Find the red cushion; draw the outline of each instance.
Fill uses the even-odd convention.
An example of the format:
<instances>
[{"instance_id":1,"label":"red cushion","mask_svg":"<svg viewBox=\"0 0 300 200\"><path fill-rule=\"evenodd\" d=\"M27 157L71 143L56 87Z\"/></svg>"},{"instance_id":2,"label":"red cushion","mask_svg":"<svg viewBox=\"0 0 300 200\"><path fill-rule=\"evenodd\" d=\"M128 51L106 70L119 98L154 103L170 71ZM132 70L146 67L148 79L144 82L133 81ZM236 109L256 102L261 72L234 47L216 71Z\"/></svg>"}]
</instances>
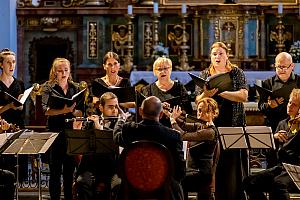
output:
<instances>
[{"instance_id":1,"label":"red cushion","mask_svg":"<svg viewBox=\"0 0 300 200\"><path fill-rule=\"evenodd\" d=\"M168 173L168 164L164 153L157 149L153 147L143 147L139 148L135 148L130 151L126 157L125 164L125 172L129 183L135 188L141 191L149 192L157 189L161 187L165 180Z\"/></svg>"}]
</instances>

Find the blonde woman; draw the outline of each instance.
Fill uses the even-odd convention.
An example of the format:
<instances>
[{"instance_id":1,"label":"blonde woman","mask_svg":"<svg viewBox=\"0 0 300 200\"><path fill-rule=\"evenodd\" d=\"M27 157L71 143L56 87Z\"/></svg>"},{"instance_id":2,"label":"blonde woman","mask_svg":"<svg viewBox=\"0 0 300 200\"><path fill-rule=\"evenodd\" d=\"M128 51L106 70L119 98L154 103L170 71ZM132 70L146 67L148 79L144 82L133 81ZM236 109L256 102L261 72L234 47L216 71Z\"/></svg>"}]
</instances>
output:
<instances>
[{"instance_id":1,"label":"blonde woman","mask_svg":"<svg viewBox=\"0 0 300 200\"><path fill-rule=\"evenodd\" d=\"M159 98L163 103L165 107L173 107L178 105L187 113L191 113L192 111L191 103L189 99L187 91L183 84L176 80L171 80L172 66L172 61L168 58L164 57L160 57L155 60L153 67L153 74L157 77L157 81L153 83L142 88L142 93L147 97L151 96L155 96ZM170 127L169 119L164 115L163 118L159 121L163 124ZM173 97L179 97L177 98L170 101Z\"/></svg>"},{"instance_id":2,"label":"blonde woman","mask_svg":"<svg viewBox=\"0 0 300 200\"><path fill-rule=\"evenodd\" d=\"M209 187L212 183L214 175L213 166L214 159L214 154L215 148L218 148L217 144L218 136L218 132L213 123L214 119L218 116L219 112L218 104L214 99L210 98L204 98L199 101L197 107L197 119L202 122L191 123L187 123L179 119L182 113L181 108L177 106L173 108L173 110L170 116L170 121L174 129L178 130L181 136L182 140L189 141L189 148L187 157L187 165L186 176L181 182L184 191L185 199L188 199L188 192L190 191L197 192L197 199L206 200L210 200L214 196L213 191Z\"/></svg>"},{"instance_id":3,"label":"blonde woman","mask_svg":"<svg viewBox=\"0 0 300 200\"><path fill-rule=\"evenodd\" d=\"M80 91L79 84L72 81L71 72L71 66L69 60L62 58L56 58L53 62L48 81L43 86L42 93L42 104L45 114L48 118L47 123L49 131L54 132L59 132L59 136L55 141L50 150L50 161L49 165L50 169L49 192L52 200L59 200L61 191L61 174L63 174L64 195L64 199L68 200L72 200L72 193L73 175L75 167L75 162L74 157L66 155L66 151L67 147L64 129L69 128L73 128L71 124L65 123L65 119L82 116L83 112L83 101L74 102L72 105L65 105L60 102L55 102L50 96L54 94L67 98L71 98L72 96Z\"/></svg>"},{"instance_id":4,"label":"blonde woman","mask_svg":"<svg viewBox=\"0 0 300 200\"><path fill-rule=\"evenodd\" d=\"M197 93L196 102L205 97L210 97L216 100L219 106L219 115L214 122L217 127L223 126L227 127L236 126L244 126L246 122L245 119L245 113L243 105L243 102L247 101L248 95L248 90L244 73L245 72L229 61L229 52L227 46L221 42L216 42L210 47L211 52L210 53L211 63L209 67L203 71L202 71L200 76L205 79L210 76L222 73L229 73L232 80L232 91L226 91L219 93L217 87L209 90L205 87L201 88L196 87L196 95ZM224 200L241 200L246 199L240 186L243 179L248 172L247 159L247 152L244 150L228 150L221 152L220 158L217 170L216 183L216 198Z\"/></svg>"}]
</instances>

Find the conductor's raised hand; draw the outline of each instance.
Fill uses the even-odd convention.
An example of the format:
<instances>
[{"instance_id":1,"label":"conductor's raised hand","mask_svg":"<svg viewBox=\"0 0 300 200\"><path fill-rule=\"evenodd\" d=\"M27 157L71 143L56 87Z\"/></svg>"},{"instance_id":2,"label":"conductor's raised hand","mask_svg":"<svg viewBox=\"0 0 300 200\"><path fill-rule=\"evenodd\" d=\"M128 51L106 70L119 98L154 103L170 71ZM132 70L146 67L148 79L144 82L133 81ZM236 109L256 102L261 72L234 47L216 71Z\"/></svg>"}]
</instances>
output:
<instances>
[{"instance_id":1,"label":"conductor's raised hand","mask_svg":"<svg viewBox=\"0 0 300 200\"><path fill-rule=\"evenodd\" d=\"M181 107L177 105L176 107L175 105L170 116L170 120L172 118L175 120L179 118L181 116L182 112Z\"/></svg>"},{"instance_id":2,"label":"conductor's raised hand","mask_svg":"<svg viewBox=\"0 0 300 200\"><path fill-rule=\"evenodd\" d=\"M121 106L117 105L119 115L119 119L120 118L126 121L127 119L131 114L128 112L125 113L120 107Z\"/></svg>"}]
</instances>

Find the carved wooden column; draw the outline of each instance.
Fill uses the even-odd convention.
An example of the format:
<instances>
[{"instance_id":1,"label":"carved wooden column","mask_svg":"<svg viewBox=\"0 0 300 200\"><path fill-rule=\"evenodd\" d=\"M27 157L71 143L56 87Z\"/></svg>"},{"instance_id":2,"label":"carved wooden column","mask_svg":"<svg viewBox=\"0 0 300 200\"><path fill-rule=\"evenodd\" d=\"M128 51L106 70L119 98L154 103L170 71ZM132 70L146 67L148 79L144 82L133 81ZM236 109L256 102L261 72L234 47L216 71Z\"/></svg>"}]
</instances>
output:
<instances>
[{"instance_id":1,"label":"carved wooden column","mask_svg":"<svg viewBox=\"0 0 300 200\"><path fill-rule=\"evenodd\" d=\"M260 53L258 55L262 56L259 58L265 59L266 57L266 50L265 46L266 42L266 36L265 21L265 17L263 9L261 13L259 16L260 32L260 44L259 42L260 49Z\"/></svg>"},{"instance_id":2,"label":"carved wooden column","mask_svg":"<svg viewBox=\"0 0 300 200\"><path fill-rule=\"evenodd\" d=\"M194 58L195 60L199 59L199 51L200 53L199 45L201 42L201 46L203 46L203 41L202 34L199 27L200 19L199 21L200 17L197 10L196 10L193 18L194 30L193 34L194 40L193 44L194 46L193 50ZM201 53L202 54L203 54L202 50ZM199 41L200 38L200 42Z\"/></svg>"}]
</instances>

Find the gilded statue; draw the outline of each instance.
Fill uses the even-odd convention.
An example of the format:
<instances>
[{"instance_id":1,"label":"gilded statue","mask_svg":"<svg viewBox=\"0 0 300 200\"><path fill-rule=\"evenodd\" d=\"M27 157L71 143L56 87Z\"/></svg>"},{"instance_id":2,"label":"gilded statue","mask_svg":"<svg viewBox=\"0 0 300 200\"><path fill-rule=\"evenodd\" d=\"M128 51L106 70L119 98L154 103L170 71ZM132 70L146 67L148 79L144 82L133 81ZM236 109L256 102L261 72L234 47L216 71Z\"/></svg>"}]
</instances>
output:
<instances>
[{"instance_id":1,"label":"gilded statue","mask_svg":"<svg viewBox=\"0 0 300 200\"><path fill-rule=\"evenodd\" d=\"M112 40L114 49L123 57L125 54L124 55L125 50L127 47L129 37L128 32L127 26L125 25L119 25L118 28L118 30L113 32L112 35Z\"/></svg>"},{"instance_id":2,"label":"gilded statue","mask_svg":"<svg viewBox=\"0 0 300 200\"><path fill-rule=\"evenodd\" d=\"M183 42L184 35L185 35L186 42L188 42L190 38L188 33L183 34L183 27L180 25L178 24L173 27L173 31L169 32L168 35L168 39L170 46L170 54L180 54L180 48Z\"/></svg>"}]
</instances>

